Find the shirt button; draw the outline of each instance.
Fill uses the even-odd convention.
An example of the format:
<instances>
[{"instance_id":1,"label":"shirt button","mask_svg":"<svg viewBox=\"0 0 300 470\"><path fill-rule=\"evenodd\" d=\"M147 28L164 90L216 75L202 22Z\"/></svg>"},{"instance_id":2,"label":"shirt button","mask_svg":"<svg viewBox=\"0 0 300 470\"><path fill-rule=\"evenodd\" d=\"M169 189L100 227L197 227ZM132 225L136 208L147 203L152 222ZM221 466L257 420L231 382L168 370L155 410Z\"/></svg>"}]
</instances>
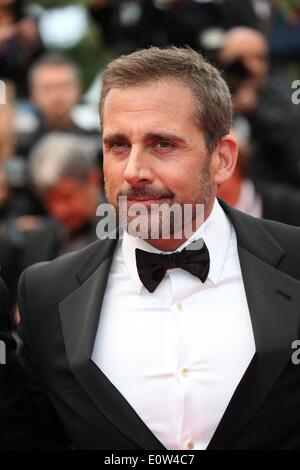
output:
<instances>
[{"instance_id":1,"label":"shirt button","mask_svg":"<svg viewBox=\"0 0 300 470\"><path fill-rule=\"evenodd\" d=\"M179 311L183 311L183 307L181 303L179 302L177 303L176 304L176 309Z\"/></svg>"},{"instance_id":2,"label":"shirt button","mask_svg":"<svg viewBox=\"0 0 300 470\"><path fill-rule=\"evenodd\" d=\"M193 440L189 440L191 441L188 441L187 446L186 446L188 450L193 450L195 447L195 442Z\"/></svg>"},{"instance_id":3,"label":"shirt button","mask_svg":"<svg viewBox=\"0 0 300 470\"><path fill-rule=\"evenodd\" d=\"M186 368L182 368L181 370L181 374L183 377L187 377L189 374L189 370Z\"/></svg>"}]
</instances>

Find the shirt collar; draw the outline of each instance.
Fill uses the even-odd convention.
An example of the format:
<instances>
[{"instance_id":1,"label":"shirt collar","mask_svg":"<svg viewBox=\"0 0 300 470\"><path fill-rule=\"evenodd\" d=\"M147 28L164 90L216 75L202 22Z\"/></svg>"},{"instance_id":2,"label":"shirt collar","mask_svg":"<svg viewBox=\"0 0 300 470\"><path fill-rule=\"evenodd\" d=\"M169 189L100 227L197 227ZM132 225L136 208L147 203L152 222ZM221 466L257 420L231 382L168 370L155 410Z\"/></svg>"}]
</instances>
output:
<instances>
[{"instance_id":1,"label":"shirt collar","mask_svg":"<svg viewBox=\"0 0 300 470\"><path fill-rule=\"evenodd\" d=\"M203 237L210 254L210 267L208 277L214 284L218 284L223 269L231 235L231 225L228 219L216 198L214 204L211 214L209 216L198 230L191 235L176 251L181 251L192 242ZM150 252L157 253L166 253L157 249L142 239L137 238L130 235L124 231L122 242L122 255L128 272L131 279L134 284L137 293L140 294L144 286L139 277L136 265L135 250L137 248Z\"/></svg>"}]
</instances>

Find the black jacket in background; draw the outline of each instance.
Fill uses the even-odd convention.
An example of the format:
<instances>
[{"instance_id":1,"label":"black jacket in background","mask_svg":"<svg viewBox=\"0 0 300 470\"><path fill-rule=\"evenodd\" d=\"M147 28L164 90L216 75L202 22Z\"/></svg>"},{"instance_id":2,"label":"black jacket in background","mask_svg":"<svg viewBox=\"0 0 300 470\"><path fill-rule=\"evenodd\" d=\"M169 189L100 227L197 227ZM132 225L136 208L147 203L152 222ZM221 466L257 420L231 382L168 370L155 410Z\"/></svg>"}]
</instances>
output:
<instances>
[{"instance_id":1,"label":"black jacket in background","mask_svg":"<svg viewBox=\"0 0 300 470\"><path fill-rule=\"evenodd\" d=\"M265 182L255 182L255 188L262 201L262 217L266 219L280 222L286 224L300 227L300 189L293 187L294 186Z\"/></svg>"},{"instance_id":2,"label":"black jacket in background","mask_svg":"<svg viewBox=\"0 0 300 470\"><path fill-rule=\"evenodd\" d=\"M91 18L101 27L105 44L115 55L130 53L139 48L144 48L150 46L166 46L170 45L183 46L188 45L196 50L200 50L205 53L201 39L201 34L211 28L218 28L225 30L237 25L243 25L255 28L258 24L251 2L247 0L230 0L205 2L201 3L193 0L184 0L173 6L163 8L158 6L154 0L138 0L131 2L121 0L115 2L111 1L101 7L90 7ZM124 10L129 3L134 4L137 11L130 22L125 20Z\"/></svg>"},{"instance_id":3,"label":"black jacket in background","mask_svg":"<svg viewBox=\"0 0 300 470\"><path fill-rule=\"evenodd\" d=\"M11 326L8 311L8 296L6 288L0 278L0 335L1 349L5 344L6 354L6 364L0 364L0 450L15 449L46 449L55 448L60 446L51 444L38 419L26 387L22 368L16 354L16 343L12 335ZM51 416L47 416L48 421Z\"/></svg>"}]
</instances>

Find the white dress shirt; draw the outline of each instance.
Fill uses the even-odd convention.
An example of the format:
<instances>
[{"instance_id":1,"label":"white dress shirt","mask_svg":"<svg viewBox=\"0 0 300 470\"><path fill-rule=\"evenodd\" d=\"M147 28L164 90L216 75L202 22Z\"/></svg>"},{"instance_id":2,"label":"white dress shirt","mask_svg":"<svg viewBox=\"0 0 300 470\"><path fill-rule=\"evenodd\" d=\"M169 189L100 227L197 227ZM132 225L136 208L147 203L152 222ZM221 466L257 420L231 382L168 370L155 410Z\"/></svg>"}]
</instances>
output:
<instances>
[{"instance_id":1,"label":"white dress shirt","mask_svg":"<svg viewBox=\"0 0 300 470\"><path fill-rule=\"evenodd\" d=\"M135 249L140 248L147 251L160 252L143 240L135 238L125 233L115 252L102 307L100 320L93 351L92 359L126 399L159 441L169 450L206 449L233 395L255 352L255 342L241 272L234 229L216 199L212 212L203 225L178 251L201 234L210 252L210 268L207 280L203 283L193 275L179 268L170 269L153 294L149 293L139 279L135 261Z\"/></svg>"}]
</instances>

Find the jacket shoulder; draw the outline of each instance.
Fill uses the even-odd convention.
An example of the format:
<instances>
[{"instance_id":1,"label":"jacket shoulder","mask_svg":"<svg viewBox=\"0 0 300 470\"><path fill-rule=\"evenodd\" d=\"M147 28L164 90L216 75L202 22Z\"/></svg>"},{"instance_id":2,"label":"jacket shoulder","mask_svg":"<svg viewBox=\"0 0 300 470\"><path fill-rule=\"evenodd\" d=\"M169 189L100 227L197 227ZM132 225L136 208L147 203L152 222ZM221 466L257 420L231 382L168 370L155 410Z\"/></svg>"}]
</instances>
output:
<instances>
[{"instance_id":1,"label":"jacket shoulder","mask_svg":"<svg viewBox=\"0 0 300 470\"><path fill-rule=\"evenodd\" d=\"M64 298L76 288L80 285L78 282L82 281L90 275L107 257L112 256L116 241L107 239L105 240L98 240L78 251L65 254L49 262L44 262L35 264L25 269L20 277L19 286L19 297L23 297L25 288L31 297L47 299L51 298L56 301Z\"/></svg>"},{"instance_id":2,"label":"jacket shoulder","mask_svg":"<svg viewBox=\"0 0 300 470\"><path fill-rule=\"evenodd\" d=\"M284 248L286 252L290 252L296 250L300 248L300 227L295 226L273 221L267 220L262 218L261 221L264 226L280 245Z\"/></svg>"}]
</instances>

